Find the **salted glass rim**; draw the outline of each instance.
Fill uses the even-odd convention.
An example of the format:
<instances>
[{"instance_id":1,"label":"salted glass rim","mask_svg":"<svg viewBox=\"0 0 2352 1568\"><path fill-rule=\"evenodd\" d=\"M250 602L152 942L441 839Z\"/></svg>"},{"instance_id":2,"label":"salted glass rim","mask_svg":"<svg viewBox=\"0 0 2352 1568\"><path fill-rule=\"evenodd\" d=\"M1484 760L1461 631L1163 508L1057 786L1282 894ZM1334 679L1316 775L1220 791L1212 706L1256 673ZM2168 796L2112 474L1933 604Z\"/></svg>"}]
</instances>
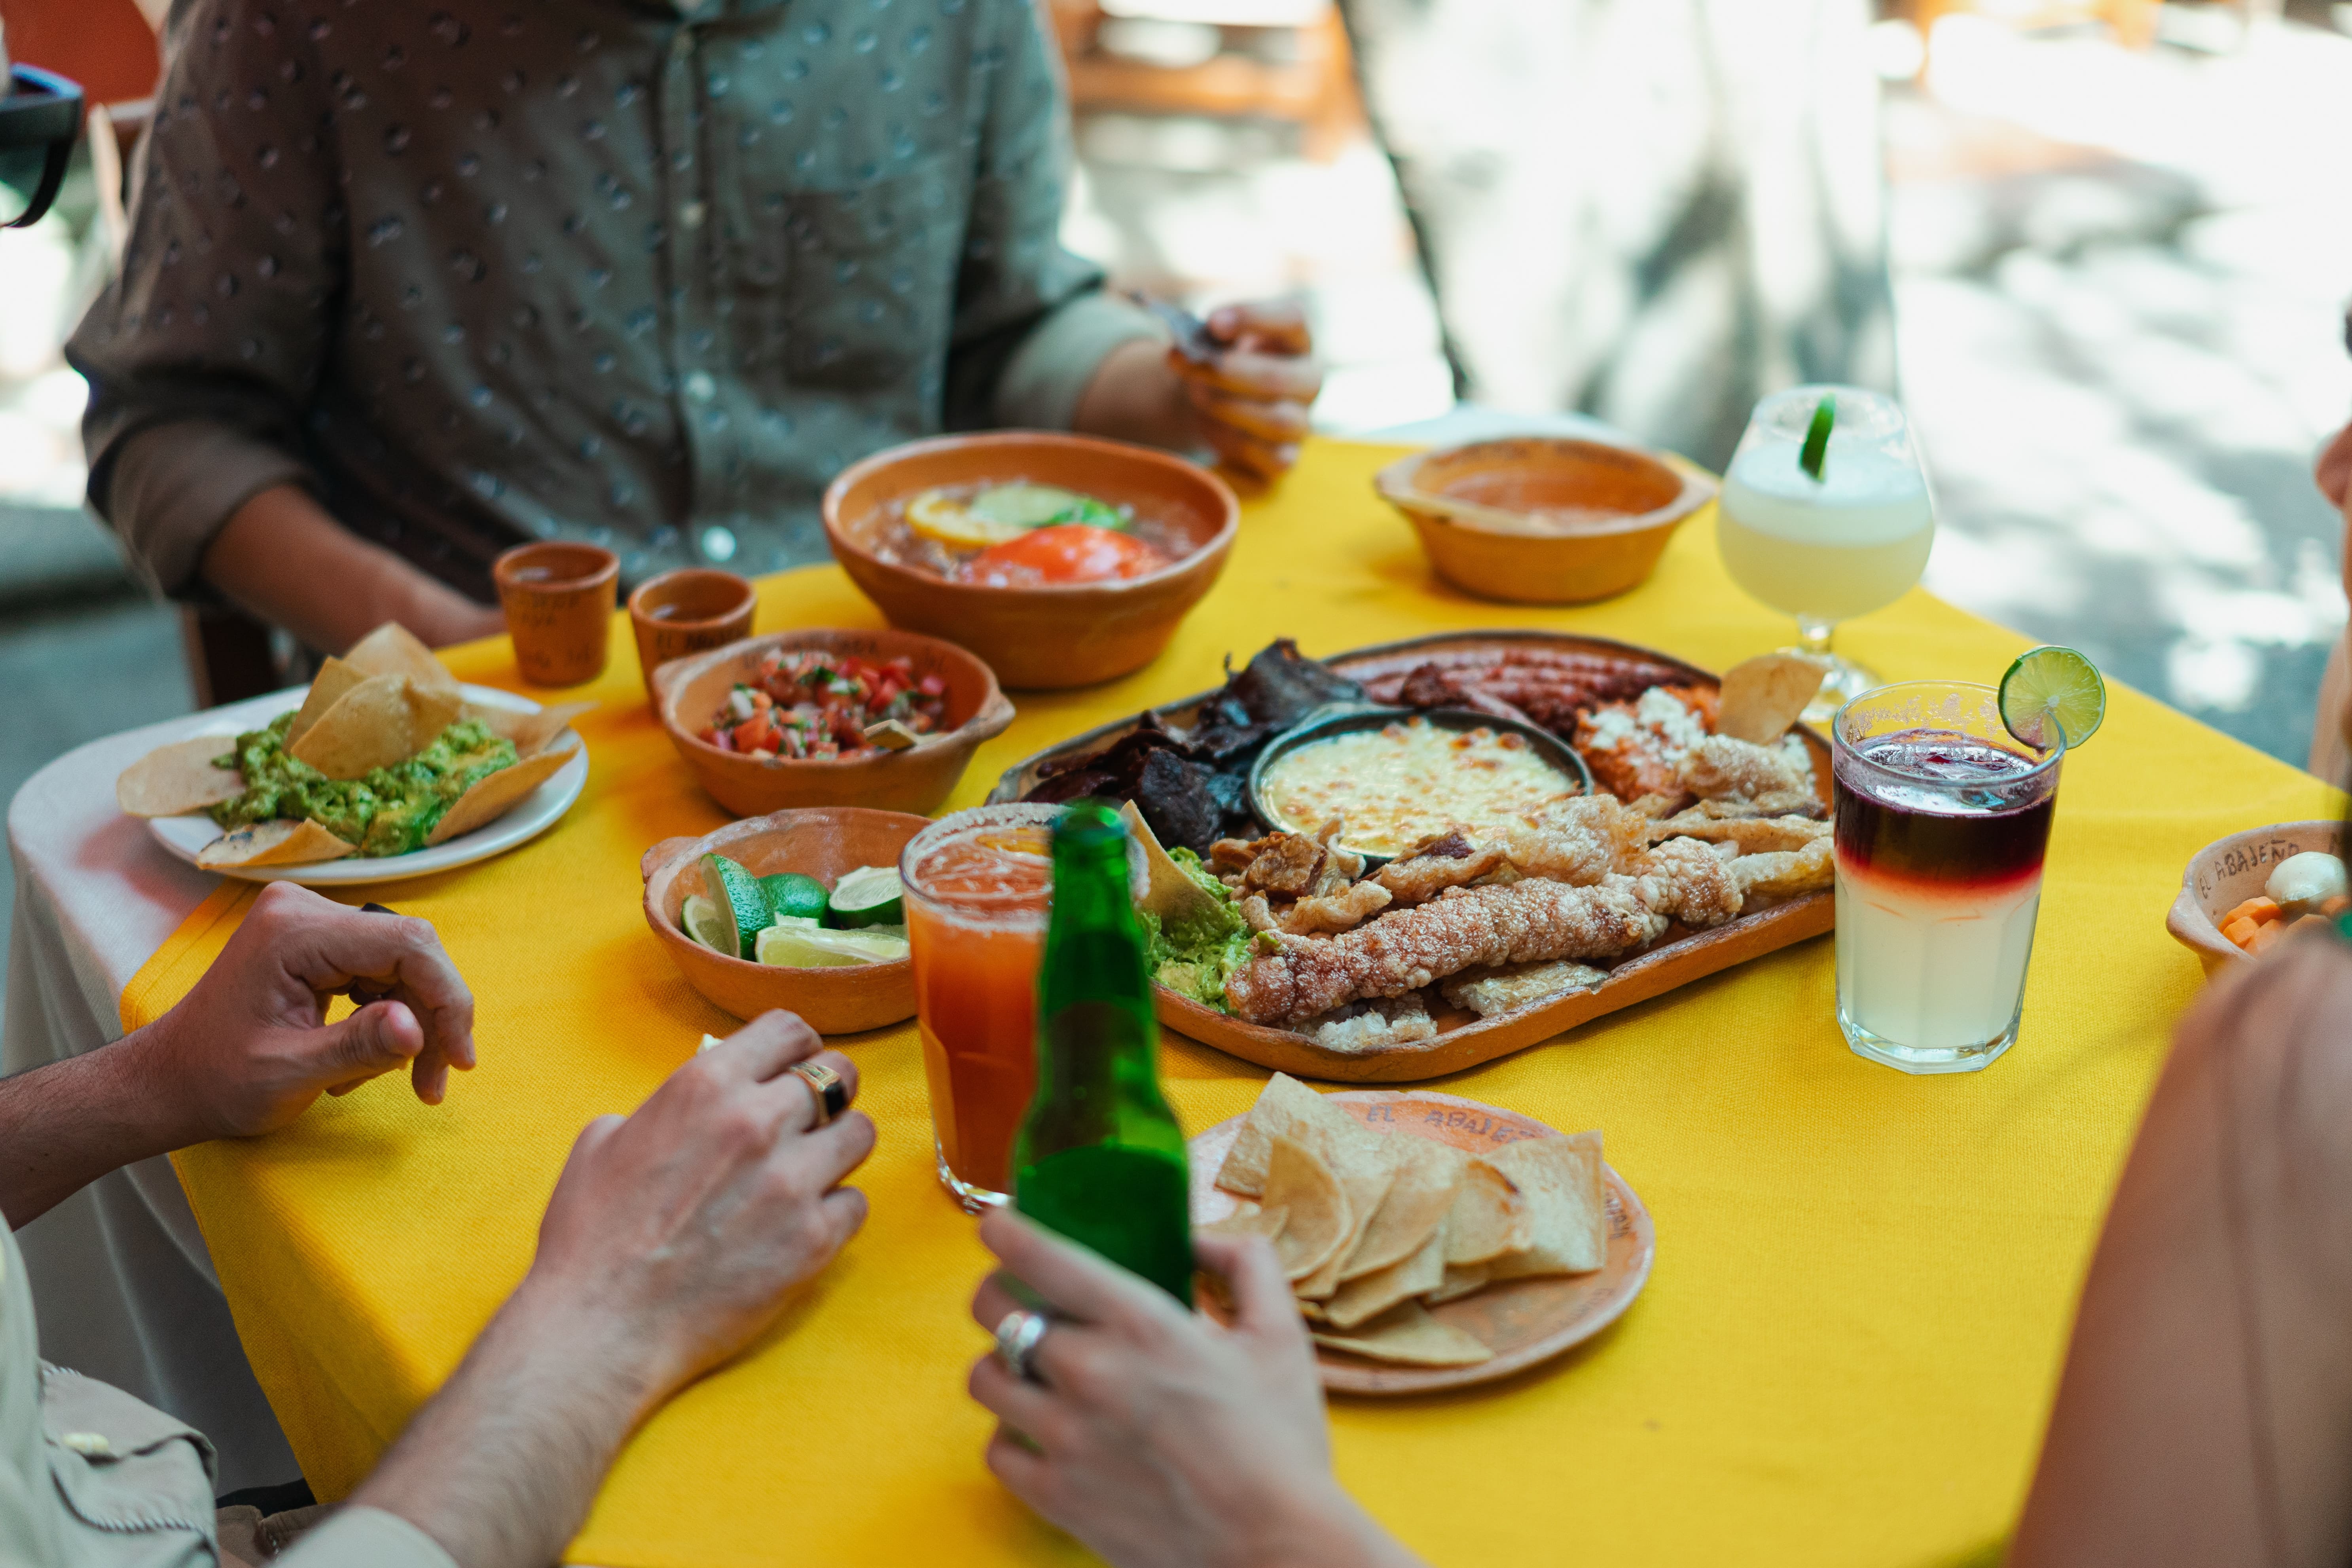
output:
<instances>
[{"instance_id":1,"label":"salted glass rim","mask_svg":"<svg viewBox=\"0 0 2352 1568\"><path fill-rule=\"evenodd\" d=\"M1830 384L1807 384L1764 395L1753 408L1749 421L1750 434L1776 440L1801 441L1805 438L1816 406L1824 396L1836 398L1837 416L1832 437L1876 442L1909 437L1909 421L1900 403L1887 395L1862 387Z\"/></svg>"},{"instance_id":2,"label":"salted glass rim","mask_svg":"<svg viewBox=\"0 0 2352 1568\"><path fill-rule=\"evenodd\" d=\"M1909 689L1928 689L1951 693L1979 694L1997 718L1999 714L1999 689L1982 682L1933 679L1890 682L1854 695L1838 709L1829 724L1833 770L1847 765L1864 771L1864 777L1947 791L1982 787L1982 784L1937 780L1874 762L1858 752L1846 732L1846 721L1857 705ZM2005 786L2019 783L2038 782L2055 770L2071 747L2059 725L2059 740L2032 766L2018 773L2001 776L1997 782ZM2018 747L2030 745L2008 731L2004 723L2000 733Z\"/></svg>"}]
</instances>

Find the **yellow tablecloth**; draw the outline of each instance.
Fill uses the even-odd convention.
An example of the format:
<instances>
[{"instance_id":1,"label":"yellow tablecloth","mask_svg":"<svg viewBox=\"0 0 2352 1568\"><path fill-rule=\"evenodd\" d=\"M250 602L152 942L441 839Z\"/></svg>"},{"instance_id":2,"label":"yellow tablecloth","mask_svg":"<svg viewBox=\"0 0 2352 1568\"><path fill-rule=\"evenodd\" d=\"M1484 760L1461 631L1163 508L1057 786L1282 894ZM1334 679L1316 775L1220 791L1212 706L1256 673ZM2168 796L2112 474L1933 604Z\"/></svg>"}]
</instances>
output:
<instances>
[{"instance_id":1,"label":"yellow tablecloth","mask_svg":"<svg viewBox=\"0 0 2352 1568\"><path fill-rule=\"evenodd\" d=\"M2187 856L2226 830L2336 810L2332 791L2134 692L2118 689L2101 736L2065 767L2021 1043L1981 1076L1915 1079L1852 1057L1833 1026L1832 945L1815 940L1440 1085L1573 1128L1603 1127L1610 1158L1654 1213L1658 1263L1644 1297L1598 1342L1507 1384L1453 1397L1333 1405L1339 1471L1375 1514L1433 1563L1933 1564L1962 1561L2000 1538L2020 1500L2105 1195L2197 966L2160 926ZM645 710L625 621L583 731L593 759L587 791L560 826L506 858L381 895L435 923L479 995L480 1068L428 1110L395 1079L319 1105L284 1133L189 1150L176 1160L253 1363L320 1497L342 1496L442 1378L527 1266L541 1206L576 1130L594 1114L635 1108L723 1016L687 988L641 923L637 859L650 842L721 823ZM756 1352L684 1394L626 1449L571 1556L607 1565L1058 1563L1085 1555L1002 1493L978 1458L989 1423L961 1390L982 1340L964 1314L985 1256L938 1184L913 1026L836 1041L857 1058L882 1141L859 1181L873 1200L868 1228ZM1153 667L1106 689L1019 698L1020 720L978 756L952 805L974 804L1013 760L1089 725L1214 683L1221 661L1288 633L1314 654L1447 627L1552 626L1646 642L1717 668L1786 639L1791 628L1727 582L1705 514L1682 530L1653 582L1612 604L1568 611L1474 602L1433 580L1408 531L1369 488L1386 450L1318 442L1276 496L1251 505L1225 577ZM1841 633L1841 647L1891 677L1997 678L2022 640L1917 592ZM147 1023L183 994L236 925L248 895L229 883L161 950L124 994L125 1026ZM1265 1074L1171 1035L1162 1066L1184 1124L1195 1130L1245 1109ZM829 566L764 582L758 629L879 624L872 607ZM450 657L466 679L520 686L500 640Z\"/></svg>"}]
</instances>

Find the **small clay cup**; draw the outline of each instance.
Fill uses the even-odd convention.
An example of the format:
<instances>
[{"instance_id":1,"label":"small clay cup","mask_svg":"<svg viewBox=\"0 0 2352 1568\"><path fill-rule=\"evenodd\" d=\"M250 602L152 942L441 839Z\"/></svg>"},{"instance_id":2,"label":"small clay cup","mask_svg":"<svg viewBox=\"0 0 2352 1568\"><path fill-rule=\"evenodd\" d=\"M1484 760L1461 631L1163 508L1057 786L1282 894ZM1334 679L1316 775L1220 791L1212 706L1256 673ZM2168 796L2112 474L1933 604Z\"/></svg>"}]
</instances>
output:
<instances>
[{"instance_id":1,"label":"small clay cup","mask_svg":"<svg viewBox=\"0 0 2352 1568\"><path fill-rule=\"evenodd\" d=\"M654 678L656 668L670 660L749 637L758 598L751 582L737 574L709 568L683 568L658 576L640 585L629 597L628 608L648 702L659 705Z\"/></svg>"},{"instance_id":2,"label":"small clay cup","mask_svg":"<svg viewBox=\"0 0 2352 1568\"><path fill-rule=\"evenodd\" d=\"M611 618L615 606L619 560L614 552L593 545L565 542L541 542L518 546L499 556L492 570L521 676L530 685L568 688L587 682L602 673L607 660Z\"/></svg>"}]
</instances>

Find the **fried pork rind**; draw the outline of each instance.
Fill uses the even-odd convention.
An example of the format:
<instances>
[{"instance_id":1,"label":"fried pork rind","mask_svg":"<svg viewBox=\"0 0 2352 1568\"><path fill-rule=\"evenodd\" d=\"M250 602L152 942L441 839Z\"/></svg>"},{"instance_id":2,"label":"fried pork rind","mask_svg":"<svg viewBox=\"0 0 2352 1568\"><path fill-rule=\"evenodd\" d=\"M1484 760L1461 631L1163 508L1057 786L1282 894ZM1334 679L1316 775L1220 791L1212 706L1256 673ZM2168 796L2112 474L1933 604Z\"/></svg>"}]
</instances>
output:
<instances>
[{"instance_id":1,"label":"fried pork rind","mask_svg":"<svg viewBox=\"0 0 2352 1568\"><path fill-rule=\"evenodd\" d=\"M1439 1031L1418 992L1371 1002L1351 1004L1328 1019L1305 1021L1298 1028L1322 1048L1344 1054L1361 1054L1433 1039Z\"/></svg>"},{"instance_id":2,"label":"fried pork rind","mask_svg":"<svg viewBox=\"0 0 2352 1568\"><path fill-rule=\"evenodd\" d=\"M197 854L197 865L204 869L318 863L355 855L357 847L342 839L317 823L305 819L281 819L259 823L226 833L205 845Z\"/></svg>"},{"instance_id":3,"label":"fried pork rind","mask_svg":"<svg viewBox=\"0 0 2352 1568\"><path fill-rule=\"evenodd\" d=\"M1601 1268L1606 1259L1609 1226L1601 1178L1601 1136L1596 1130L1564 1137L1526 1139L1485 1157L1526 1195L1533 1223L1533 1237L1525 1248L1500 1256L1487 1264L1490 1279L1503 1279L1538 1275L1584 1273Z\"/></svg>"},{"instance_id":4,"label":"fried pork rind","mask_svg":"<svg viewBox=\"0 0 2352 1568\"><path fill-rule=\"evenodd\" d=\"M1674 889L1659 879L1612 876L1601 884L1580 889L1540 878L1452 890L1429 903L1384 916L1353 931L1328 938L1280 937L1281 950L1255 957L1228 976L1225 999L1234 1014L1251 1022L1276 1023L1314 1017L1358 998L1399 995L1468 968L1560 959L1616 957L1656 940L1669 922L1652 901L1670 900Z\"/></svg>"},{"instance_id":5,"label":"fried pork rind","mask_svg":"<svg viewBox=\"0 0 2352 1568\"><path fill-rule=\"evenodd\" d=\"M1391 894L1393 908L1407 908L1433 900L1449 888L1469 884L1492 874L1507 862L1500 848L1478 848L1458 831L1426 838L1412 854L1386 864L1370 880Z\"/></svg>"},{"instance_id":6,"label":"fried pork rind","mask_svg":"<svg viewBox=\"0 0 2352 1568\"><path fill-rule=\"evenodd\" d=\"M1254 841L1223 839L1213 845L1208 864L1242 897L1255 893L1292 898L1325 896L1348 887L1363 869L1362 857L1332 845L1343 824L1336 818L1313 836L1278 831Z\"/></svg>"},{"instance_id":7,"label":"fried pork rind","mask_svg":"<svg viewBox=\"0 0 2352 1568\"><path fill-rule=\"evenodd\" d=\"M1792 815L1774 817L1743 817L1721 816L1701 805L1654 825L1649 831L1655 841L1685 837L1712 843L1734 845L1741 856L1799 850L1832 832L1827 821Z\"/></svg>"},{"instance_id":8,"label":"fried pork rind","mask_svg":"<svg viewBox=\"0 0 2352 1568\"><path fill-rule=\"evenodd\" d=\"M1704 799L1739 798L1752 800L1769 795L1784 795L1801 791L1810 795L1812 780L1809 757L1799 740L1794 755L1784 746L1764 746L1720 735L1706 737L1693 747L1683 767L1681 779L1687 790Z\"/></svg>"},{"instance_id":9,"label":"fried pork rind","mask_svg":"<svg viewBox=\"0 0 2352 1568\"><path fill-rule=\"evenodd\" d=\"M1712 846L1687 837L1670 840L1651 849L1644 871L1644 880L1658 884L1662 890L1649 895L1650 907L1657 911L1679 920L1695 930L1711 929L1738 917L1743 907L1743 890L1726 860Z\"/></svg>"},{"instance_id":10,"label":"fried pork rind","mask_svg":"<svg viewBox=\"0 0 2352 1568\"><path fill-rule=\"evenodd\" d=\"M1523 876L1548 879L1578 886L1591 886L1612 873L1633 871L1643 859L1649 821L1608 795L1581 796L1552 807L1525 827L1513 828L1506 837L1504 852L1511 866Z\"/></svg>"},{"instance_id":11,"label":"fried pork rind","mask_svg":"<svg viewBox=\"0 0 2352 1568\"><path fill-rule=\"evenodd\" d=\"M1389 906L1391 900L1389 889L1374 881L1365 881L1323 896L1309 896L1297 900L1279 923L1279 929L1298 935L1324 934L1351 930Z\"/></svg>"},{"instance_id":12,"label":"fried pork rind","mask_svg":"<svg viewBox=\"0 0 2352 1568\"><path fill-rule=\"evenodd\" d=\"M235 737L210 734L168 744L146 754L117 776L118 806L128 815L148 818L179 816L236 798L245 789L243 776L236 769L215 766L217 759L235 751Z\"/></svg>"},{"instance_id":13,"label":"fried pork rind","mask_svg":"<svg viewBox=\"0 0 2352 1568\"><path fill-rule=\"evenodd\" d=\"M1464 972L1443 983L1442 992L1448 1002L1485 1018L1513 1011L1574 991L1595 989L1606 981L1608 972L1584 963L1563 960Z\"/></svg>"},{"instance_id":14,"label":"fried pork rind","mask_svg":"<svg viewBox=\"0 0 2352 1568\"><path fill-rule=\"evenodd\" d=\"M1433 1366L1460 1366L1478 1364L1493 1359L1493 1352L1468 1332L1433 1319L1419 1302L1408 1300L1375 1320L1348 1333L1316 1331L1312 1337L1318 1344L1371 1359L1398 1364Z\"/></svg>"},{"instance_id":15,"label":"fried pork rind","mask_svg":"<svg viewBox=\"0 0 2352 1568\"><path fill-rule=\"evenodd\" d=\"M1745 855L1730 862L1729 871L1746 897L1789 898L1831 887L1834 875L1834 839L1826 833L1794 851Z\"/></svg>"}]
</instances>

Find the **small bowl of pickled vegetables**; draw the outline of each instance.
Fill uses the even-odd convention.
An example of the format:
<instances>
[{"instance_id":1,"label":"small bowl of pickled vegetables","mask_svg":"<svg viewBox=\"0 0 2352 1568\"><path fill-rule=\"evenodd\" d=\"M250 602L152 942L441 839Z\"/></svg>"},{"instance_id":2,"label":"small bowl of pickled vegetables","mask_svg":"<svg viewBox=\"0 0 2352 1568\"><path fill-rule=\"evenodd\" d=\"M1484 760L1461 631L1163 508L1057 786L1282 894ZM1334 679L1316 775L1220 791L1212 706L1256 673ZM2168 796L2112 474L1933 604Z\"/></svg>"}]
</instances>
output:
<instances>
[{"instance_id":1,"label":"small bowl of pickled vegetables","mask_svg":"<svg viewBox=\"0 0 2352 1568\"><path fill-rule=\"evenodd\" d=\"M2197 952L2208 973L2231 962L2257 956L2304 922L2333 921L2352 909L2352 883L2343 856L2343 823L2334 819L2315 819L2256 828L2217 840L2193 857L2184 875L2182 890L2167 917L2168 931Z\"/></svg>"},{"instance_id":2,"label":"small bowl of pickled vegetables","mask_svg":"<svg viewBox=\"0 0 2352 1568\"><path fill-rule=\"evenodd\" d=\"M987 666L961 647L907 632L809 629L748 639L665 664L656 673L656 711L677 751L712 797L730 811L749 817L793 807L854 805L926 814L946 801L981 742L1004 731L1014 712Z\"/></svg>"},{"instance_id":3,"label":"small bowl of pickled vegetables","mask_svg":"<svg viewBox=\"0 0 2352 1568\"><path fill-rule=\"evenodd\" d=\"M822 1034L854 1032L901 1022L916 1011L897 863L899 850L929 823L919 816L850 806L784 811L734 823L703 837L664 839L643 858L646 919L689 984L717 1006L743 1019L776 1007L797 1013Z\"/></svg>"},{"instance_id":4,"label":"small bowl of pickled vegetables","mask_svg":"<svg viewBox=\"0 0 2352 1568\"><path fill-rule=\"evenodd\" d=\"M843 472L824 497L824 516L834 555L894 625L951 638L986 660L1007 687L1039 689L1090 684L1131 672L1154 658L1221 572L1238 528L1238 500L1210 471L1161 451L1088 437L1034 431L937 437L885 450Z\"/></svg>"}]
</instances>

